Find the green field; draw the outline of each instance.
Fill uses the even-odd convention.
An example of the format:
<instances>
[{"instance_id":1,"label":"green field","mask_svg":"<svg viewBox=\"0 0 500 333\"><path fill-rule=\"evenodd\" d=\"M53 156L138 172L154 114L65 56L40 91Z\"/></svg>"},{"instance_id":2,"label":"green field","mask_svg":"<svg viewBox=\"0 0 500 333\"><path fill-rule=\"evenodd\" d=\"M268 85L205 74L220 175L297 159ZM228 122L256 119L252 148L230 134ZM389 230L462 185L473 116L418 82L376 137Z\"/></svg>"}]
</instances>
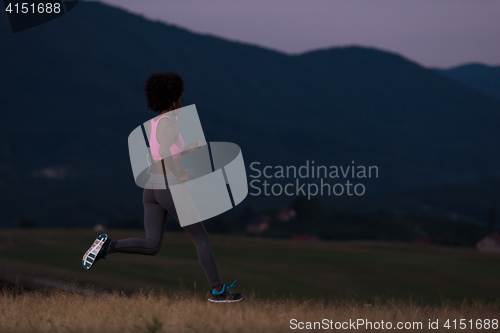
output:
<instances>
[{"instance_id":1,"label":"green field","mask_svg":"<svg viewBox=\"0 0 500 333\"><path fill-rule=\"evenodd\" d=\"M439 304L448 300L459 302L466 300L479 299L488 302L500 299L500 256L478 252L471 248L460 248L391 242L303 242L214 235L210 237L222 282L229 284L235 279L239 280L237 290L261 298L294 295L298 297L347 298L371 303L377 300L393 299L410 300L424 304ZM40 229L25 230L4 228L0 234L0 280L11 283L17 280L26 287L33 288L52 282L75 282L82 287L88 285L109 290L117 289L129 294L144 287L167 291L183 289L205 294L209 287L203 270L198 261L194 245L186 233L166 233L161 251L155 256L115 253L98 262L89 272L81 267L81 258L98 233L90 230ZM145 238L144 232L135 230L107 230L108 235L114 240L132 237Z\"/></svg>"}]
</instances>

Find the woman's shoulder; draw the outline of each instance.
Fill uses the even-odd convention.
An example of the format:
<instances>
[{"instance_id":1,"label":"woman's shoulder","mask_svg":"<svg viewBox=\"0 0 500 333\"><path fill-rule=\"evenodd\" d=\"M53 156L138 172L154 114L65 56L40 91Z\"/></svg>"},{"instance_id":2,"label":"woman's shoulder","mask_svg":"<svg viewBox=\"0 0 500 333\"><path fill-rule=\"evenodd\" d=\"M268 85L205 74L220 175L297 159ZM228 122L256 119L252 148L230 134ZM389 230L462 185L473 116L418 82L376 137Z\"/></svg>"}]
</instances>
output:
<instances>
[{"instance_id":1,"label":"woman's shoulder","mask_svg":"<svg viewBox=\"0 0 500 333\"><path fill-rule=\"evenodd\" d=\"M180 126L179 125L178 123L167 117L162 117L164 118L159 119L158 124L157 124L159 129L160 128L164 131L170 131L168 132L175 131L179 131Z\"/></svg>"},{"instance_id":2,"label":"woman's shoulder","mask_svg":"<svg viewBox=\"0 0 500 333\"><path fill-rule=\"evenodd\" d=\"M161 115L159 115L155 116L152 120L157 121L172 120L171 117L165 114Z\"/></svg>"}]
</instances>

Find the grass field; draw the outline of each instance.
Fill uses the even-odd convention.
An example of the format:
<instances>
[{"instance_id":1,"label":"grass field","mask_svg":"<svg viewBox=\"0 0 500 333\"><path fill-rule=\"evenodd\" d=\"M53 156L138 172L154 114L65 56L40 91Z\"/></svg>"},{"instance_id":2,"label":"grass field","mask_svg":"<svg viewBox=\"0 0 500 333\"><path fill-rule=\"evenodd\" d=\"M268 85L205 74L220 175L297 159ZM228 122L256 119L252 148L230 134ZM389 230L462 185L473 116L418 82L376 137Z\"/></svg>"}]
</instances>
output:
<instances>
[{"instance_id":1,"label":"grass field","mask_svg":"<svg viewBox=\"0 0 500 333\"><path fill-rule=\"evenodd\" d=\"M229 284L235 279L239 280L237 290L248 294L253 292L257 298L268 298L274 296L341 298L347 297L369 303L385 299L411 300L419 304L440 304L445 301L461 302L474 299L490 302L500 298L500 256L480 253L473 249L401 243L371 242L305 242L211 235L212 245L223 283ZM161 251L155 256L115 253L98 262L89 272L81 268L81 258L96 236L96 232L88 230L41 229L37 230L3 229L0 235L0 280L12 281L16 279L27 288L42 284L49 285L55 282L70 282L82 286L90 285L110 291L114 289L130 294L144 287L166 291L179 290L206 294L209 287L203 270L198 261L194 245L186 233L166 233ZM113 240L131 237L146 237L143 231L108 230L108 234Z\"/></svg>"},{"instance_id":2,"label":"grass field","mask_svg":"<svg viewBox=\"0 0 500 333\"><path fill-rule=\"evenodd\" d=\"M81 267L81 257L98 233L88 230L35 230L3 229L0 235L0 280L5 282L0 295L0 332L279 332L291 330L291 320L297 320L296 324L326 319L339 324L360 319L380 323L422 323L422 328L413 326L413 330L449 332L454 330L443 327L447 319L467 319L467 331L474 331L487 320L500 319L500 256L477 252L473 249L399 243L365 242L302 242L212 235L211 240L221 277L226 284L239 279L236 291L245 293L245 300L235 304L213 304L206 301L208 286L204 272L198 262L194 246L186 233L166 233L160 253L156 257L116 253L99 262L88 272ZM144 237L143 231L109 230L108 234L113 240L131 237ZM439 320L437 330L428 329L429 321ZM491 320L487 331L498 331ZM355 331L370 331L369 326L361 326Z\"/></svg>"},{"instance_id":3,"label":"grass field","mask_svg":"<svg viewBox=\"0 0 500 333\"><path fill-rule=\"evenodd\" d=\"M209 303L201 296L194 297L188 293L170 292L139 292L126 296L118 292L105 294L98 297L58 291L52 291L47 293L35 292L14 292L4 289L0 294L0 332L104 332L108 333L145 332L288 332L294 328L325 328L329 331L389 331L400 328L408 328L404 331L433 332L445 332L456 331L454 320L460 325L461 318L466 328L459 331L470 331L493 332L498 331L500 304L485 304L480 302L451 306L444 304L436 306L422 306L409 301L398 301L376 302L370 305L362 302L344 299L326 303L316 299L299 301L289 298L259 299L250 294L240 303L222 304ZM432 330L428 327L431 322L435 325Z\"/></svg>"}]
</instances>

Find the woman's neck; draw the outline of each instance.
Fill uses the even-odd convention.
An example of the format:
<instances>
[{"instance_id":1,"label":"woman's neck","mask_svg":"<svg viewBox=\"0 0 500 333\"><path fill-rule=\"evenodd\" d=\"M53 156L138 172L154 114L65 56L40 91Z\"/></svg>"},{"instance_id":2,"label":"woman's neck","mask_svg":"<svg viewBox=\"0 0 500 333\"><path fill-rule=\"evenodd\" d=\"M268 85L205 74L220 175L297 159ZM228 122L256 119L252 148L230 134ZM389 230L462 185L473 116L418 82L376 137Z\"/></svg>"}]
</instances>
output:
<instances>
[{"instance_id":1,"label":"woman's neck","mask_svg":"<svg viewBox=\"0 0 500 333\"><path fill-rule=\"evenodd\" d=\"M161 115L167 113L168 113L174 110L175 109L167 110L169 109L165 110L159 113L159 115Z\"/></svg>"}]
</instances>

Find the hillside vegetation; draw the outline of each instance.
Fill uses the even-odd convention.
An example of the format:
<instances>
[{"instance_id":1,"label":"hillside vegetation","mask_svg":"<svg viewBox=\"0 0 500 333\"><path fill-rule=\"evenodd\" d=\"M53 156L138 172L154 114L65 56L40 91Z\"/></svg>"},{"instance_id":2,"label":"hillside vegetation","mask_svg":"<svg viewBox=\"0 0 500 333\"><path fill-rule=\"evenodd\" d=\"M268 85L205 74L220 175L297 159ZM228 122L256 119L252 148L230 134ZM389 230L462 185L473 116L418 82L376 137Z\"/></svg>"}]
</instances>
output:
<instances>
[{"instance_id":1,"label":"hillside vegetation","mask_svg":"<svg viewBox=\"0 0 500 333\"><path fill-rule=\"evenodd\" d=\"M356 300L367 302L391 299L412 300L421 304L440 304L446 300L461 302L473 300L495 301L500 293L500 256L478 252L470 248L458 248L434 245L420 245L394 242L346 241L318 242L306 242L211 235L211 241L222 282L228 284L238 278L238 290L261 299L293 296L299 298L309 297L318 298L352 297ZM82 288L88 284L107 291L117 290L130 294L147 287L158 291L162 289L168 291L185 290L192 293L205 294L209 288L204 272L198 261L194 245L186 233L166 232L161 250L157 256L148 256L118 253L109 255L107 259L99 261L89 272L81 267L81 258L96 236L96 232L85 230L13 230L3 230L0 236L0 279L12 283L18 282L28 288L34 289L59 283L74 284ZM110 230L107 234L114 240L132 237L145 238L144 231Z\"/></svg>"}]
</instances>

